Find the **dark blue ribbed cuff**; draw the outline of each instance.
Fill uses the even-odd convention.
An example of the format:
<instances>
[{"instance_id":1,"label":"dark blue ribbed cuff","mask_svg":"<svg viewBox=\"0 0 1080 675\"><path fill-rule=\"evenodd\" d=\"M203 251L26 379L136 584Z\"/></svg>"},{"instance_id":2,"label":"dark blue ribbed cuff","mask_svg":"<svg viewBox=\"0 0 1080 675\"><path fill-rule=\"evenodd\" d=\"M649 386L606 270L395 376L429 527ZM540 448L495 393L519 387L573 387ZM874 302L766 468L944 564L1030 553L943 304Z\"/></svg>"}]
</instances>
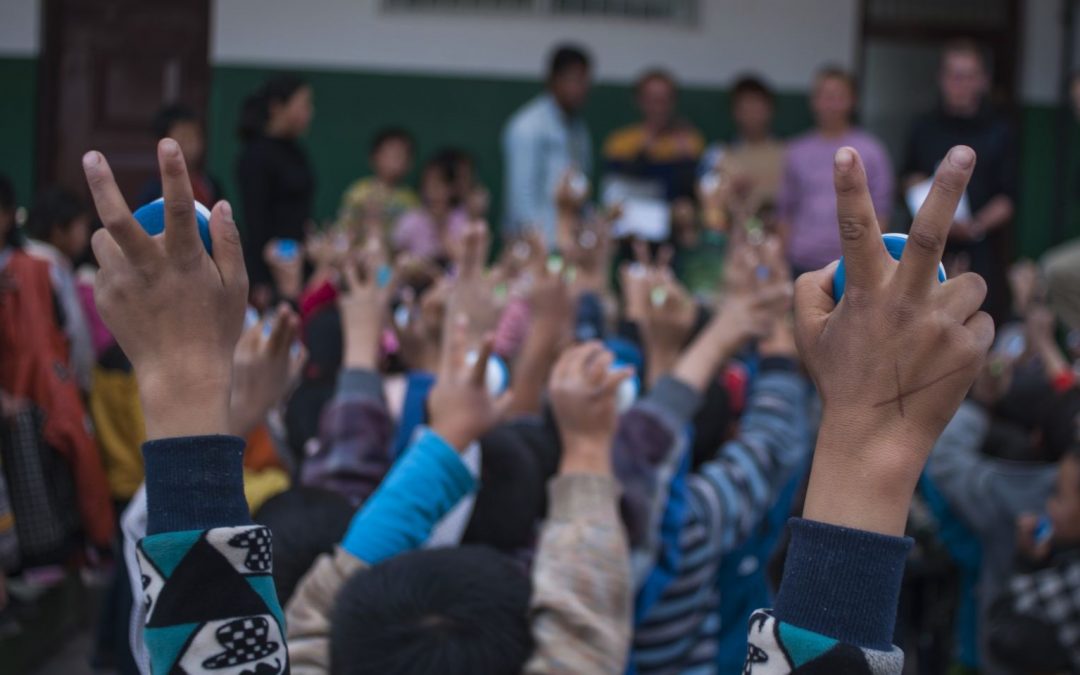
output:
<instances>
[{"instance_id":1,"label":"dark blue ribbed cuff","mask_svg":"<svg viewBox=\"0 0 1080 675\"><path fill-rule=\"evenodd\" d=\"M906 537L895 537L795 518L789 521L791 540L780 590L775 601L774 614L778 620L855 646L879 650L890 650L906 558L913 541Z\"/></svg>"},{"instance_id":2,"label":"dark blue ribbed cuff","mask_svg":"<svg viewBox=\"0 0 1080 675\"><path fill-rule=\"evenodd\" d=\"M243 489L242 465L245 442L241 438L223 435L165 438L143 444L143 454L145 459L148 519L147 535L173 531L198 530L252 524Z\"/></svg>"}]
</instances>

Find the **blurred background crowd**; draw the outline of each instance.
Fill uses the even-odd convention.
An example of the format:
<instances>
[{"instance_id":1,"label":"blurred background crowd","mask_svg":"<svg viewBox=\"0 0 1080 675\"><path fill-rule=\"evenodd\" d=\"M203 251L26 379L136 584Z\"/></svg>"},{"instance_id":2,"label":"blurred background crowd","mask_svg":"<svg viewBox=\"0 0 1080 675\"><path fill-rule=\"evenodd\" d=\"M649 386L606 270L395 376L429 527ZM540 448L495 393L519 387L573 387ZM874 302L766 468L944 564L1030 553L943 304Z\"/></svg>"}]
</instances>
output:
<instances>
[{"instance_id":1,"label":"blurred background crowd","mask_svg":"<svg viewBox=\"0 0 1080 675\"><path fill-rule=\"evenodd\" d=\"M1031 664L1022 655L1035 640L1005 607L1013 576L1080 542L1080 480L1073 456L1080 445L1080 238L1080 52L1072 0L814 0L809 2L493 0L149 1L1 0L0 5L0 505L0 673L136 672L128 638L132 599L123 552L124 512L140 493L144 432L132 368L95 310L90 236L98 226L77 159L90 147L104 151L132 208L161 197L153 143L176 138L187 160L196 200L208 206L227 197L237 211L251 286L249 326L236 355L238 433L246 437L245 490L253 515L274 523L278 592L287 596L313 558L338 541L351 514L422 423L439 347L447 280L461 264L463 234L472 222L488 224L490 268L469 310L494 332L499 368L488 366L493 389L515 393L512 418L545 419L545 379L563 336L601 340L638 373L626 407L657 383L747 271L731 251L775 245L793 277L840 258L832 158L843 145L860 151L882 232L906 232L948 147L969 144L979 160L950 232L944 271L983 275L999 336L985 372L935 450L908 523L914 539L895 637L911 673L1080 673L1072 644L1050 643ZM746 653L745 623L751 609L766 605L783 564L782 524L799 510L819 403L811 395L797 413L799 453L775 461L773 485L711 553L709 610L718 617L707 672L738 672ZM541 486L555 466L538 428L491 440L478 470L486 485L463 539L514 552L527 547L543 507L522 496L520 485ZM685 473L716 471L716 450L740 434L763 360L750 330L745 343L707 379ZM347 405L340 388L350 343L375 324L389 421ZM353 316L340 306L342 265L360 249L390 288L382 314ZM646 618L634 648L640 672L684 672L703 664L659 655L677 650ZM354 438L364 423L397 427L377 451ZM260 332L294 344L282 368L271 367ZM1054 486L1060 464L1073 474L1072 492ZM42 367L65 373L42 385Z\"/></svg>"}]
</instances>

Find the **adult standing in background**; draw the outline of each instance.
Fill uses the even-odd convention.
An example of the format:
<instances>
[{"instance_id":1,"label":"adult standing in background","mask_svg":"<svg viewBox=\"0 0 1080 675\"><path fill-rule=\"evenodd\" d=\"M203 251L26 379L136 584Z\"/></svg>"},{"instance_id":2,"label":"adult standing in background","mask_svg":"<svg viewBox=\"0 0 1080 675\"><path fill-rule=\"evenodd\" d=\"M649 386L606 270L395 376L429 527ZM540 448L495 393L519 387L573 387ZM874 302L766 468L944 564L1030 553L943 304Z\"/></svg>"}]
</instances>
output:
<instances>
[{"instance_id":1,"label":"adult standing in background","mask_svg":"<svg viewBox=\"0 0 1080 675\"><path fill-rule=\"evenodd\" d=\"M505 179L505 210L504 231L511 236L530 226L539 229L549 246L554 244L556 232L556 193L561 180L569 170L579 171L586 176L590 173L592 145L588 128L581 115L591 84L591 61L585 50L571 45L562 45L555 50L549 62L546 91L517 111L506 124L502 138Z\"/></svg>"},{"instance_id":2,"label":"adult standing in background","mask_svg":"<svg viewBox=\"0 0 1080 675\"><path fill-rule=\"evenodd\" d=\"M252 303L261 309L268 307L273 300L274 286L271 272L264 259L264 249L271 240L284 239L303 240L305 227L311 217L315 181L306 151L297 141L308 131L314 111L311 86L295 76L279 75L269 80L244 102L239 131L244 146L237 163L237 176L242 206L245 260L250 281Z\"/></svg>"},{"instance_id":3,"label":"adult standing in background","mask_svg":"<svg viewBox=\"0 0 1080 675\"><path fill-rule=\"evenodd\" d=\"M865 168L870 194L881 230L885 232L893 197L894 182L893 171L887 151L878 139L853 124L853 117L857 100L855 79L844 70L832 66L821 69L815 77L811 97L811 106L816 125L814 129L792 140L788 146L778 202L778 222L785 239L788 258L796 275L823 267L841 256L834 182L834 157L840 148L849 146L858 150Z\"/></svg>"},{"instance_id":4,"label":"adult standing in background","mask_svg":"<svg viewBox=\"0 0 1080 675\"><path fill-rule=\"evenodd\" d=\"M692 197L694 193L696 167L704 149L704 138L692 124L678 116L676 107L678 90L674 77L664 70L653 69L641 76L635 86L635 99L642 116L641 122L621 128L611 133L604 142L603 156L605 165L604 170L608 177L617 177L647 183L656 189L656 196L670 202L681 197Z\"/></svg>"},{"instance_id":5,"label":"adult standing in background","mask_svg":"<svg viewBox=\"0 0 1080 675\"><path fill-rule=\"evenodd\" d=\"M903 170L905 186L912 186L933 175L938 162L948 148L962 144L974 148L977 162L967 189L971 216L953 223L945 256L966 258L966 266L983 277L989 285L985 308L999 321L1008 311L1009 303L1003 247L1008 236L1008 225L1015 212L1016 179L1015 166L1016 158L1013 132L1007 120L991 107L987 99L991 80L987 60L979 46L968 40L959 40L945 45L941 57L938 81L941 97L939 106L916 121L912 129Z\"/></svg>"},{"instance_id":6,"label":"adult standing in background","mask_svg":"<svg viewBox=\"0 0 1080 675\"><path fill-rule=\"evenodd\" d=\"M706 150L699 169L702 175L715 172L726 180L733 181L734 195L740 199L748 213L760 215L762 211L772 209L775 205L784 169L785 144L775 136L772 128L775 109L775 96L771 88L761 79L752 75L743 75L736 80L731 89L731 111L736 130L735 139L729 144L715 143Z\"/></svg>"}]
</instances>

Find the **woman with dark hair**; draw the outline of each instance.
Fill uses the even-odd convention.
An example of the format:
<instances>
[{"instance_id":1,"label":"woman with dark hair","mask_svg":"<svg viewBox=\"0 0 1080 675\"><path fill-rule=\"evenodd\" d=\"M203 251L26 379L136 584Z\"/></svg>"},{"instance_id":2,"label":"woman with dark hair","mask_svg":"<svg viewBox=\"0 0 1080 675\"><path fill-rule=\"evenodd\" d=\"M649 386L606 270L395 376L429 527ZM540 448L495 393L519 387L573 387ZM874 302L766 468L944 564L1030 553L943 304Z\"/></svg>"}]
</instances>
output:
<instances>
[{"instance_id":1,"label":"woman with dark hair","mask_svg":"<svg viewBox=\"0 0 1080 675\"><path fill-rule=\"evenodd\" d=\"M274 294L274 285L270 270L264 259L264 249L270 242L280 239L302 240L305 224L310 220L314 187L314 176L305 150L297 141L308 130L314 111L311 86L295 76L279 75L269 80L245 100L238 131L244 145L237 163L237 176L243 212L244 248L253 304L262 309L270 305Z\"/></svg>"}]
</instances>

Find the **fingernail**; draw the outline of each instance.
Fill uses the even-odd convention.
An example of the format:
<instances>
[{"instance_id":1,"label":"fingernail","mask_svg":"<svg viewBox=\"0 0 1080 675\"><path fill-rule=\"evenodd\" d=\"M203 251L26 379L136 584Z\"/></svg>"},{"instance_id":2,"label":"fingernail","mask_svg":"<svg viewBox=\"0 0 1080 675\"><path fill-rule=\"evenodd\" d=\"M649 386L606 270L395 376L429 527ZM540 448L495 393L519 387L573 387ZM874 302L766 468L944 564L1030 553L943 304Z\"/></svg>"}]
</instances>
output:
<instances>
[{"instance_id":1,"label":"fingernail","mask_svg":"<svg viewBox=\"0 0 1080 675\"><path fill-rule=\"evenodd\" d=\"M852 166L854 162L854 155L851 149L847 147L843 147L836 152L834 160L836 169L842 174L847 172Z\"/></svg>"},{"instance_id":2,"label":"fingernail","mask_svg":"<svg viewBox=\"0 0 1080 675\"><path fill-rule=\"evenodd\" d=\"M84 154L82 160L84 167L91 167L100 163L101 159L100 153L92 150Z\"/></svg>"},{"instance_id":3,"label":"fingernail","mask_svg":"<svg viewBox=\"0 0 1080 675\"><path fill-rule=\"evenodd\" d=\"M973 150L966 146L956 146L949 151L948 156L948 160L954 167L962 169L967 169L973 164L975 157Z\"/></svg>"},{"instance_id":4,"label":"fingernail","mask_svg":"<svg viewBox=\"0 0 1080 675\"><path fill-rule=\"evenodd\" d=\"M230 221L232 220L233 216L231 205L226 199L221 201L220 211L223 217Z\"/></svg>"},{"instance_id":5,"label":"fingernail","mask_svg":"<svg viewBox=\"0 0 1080 675\"><path fill-rule=\"evenodd\" d=\"M161 144L161 148L165 155L171 157L176 156L179 152L179 146L172 138L164 138Z\"/></svg>"}]
</instances>

